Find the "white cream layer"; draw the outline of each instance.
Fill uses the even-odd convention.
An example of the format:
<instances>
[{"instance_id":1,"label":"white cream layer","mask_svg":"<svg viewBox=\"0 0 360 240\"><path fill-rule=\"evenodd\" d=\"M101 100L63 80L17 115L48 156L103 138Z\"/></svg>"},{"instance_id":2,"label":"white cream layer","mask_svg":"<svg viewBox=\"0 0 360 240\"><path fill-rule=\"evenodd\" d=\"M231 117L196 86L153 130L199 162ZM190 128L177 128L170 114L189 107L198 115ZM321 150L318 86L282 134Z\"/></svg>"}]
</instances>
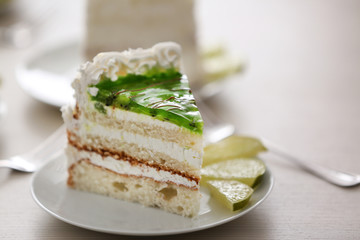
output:
<instances>
[{"instance_id":1,"label":"white cream layer","mask_svg":"<svg viewBox=\"0 0 360 240\"><path fill-rule=\"evenodd\" d=\"M84 138L86 135L91 134L97 136L103 136L110 139L120 139L127 142L136 144L144 148L157 152L163 153L178 161L187 163L195 168L200 169L202 162L202 156L203 152L201 150L200 152L186 146L181 146L178 144L171 142L163 141L159 139L131 133L123 129L107 128L84 118L82 114L78 120L72 118L72 106L62 107L63 117L68 129L78 134L80 138ZM143 114L139 114L128 111L106 107L108 115L121 121L140 122L140 123L145 122L149 125L155 128L164 128L169 129L174 132L183 131L189 131L171 123L158 120ZM94 108L93 104L87 104L87 111L95 111L99 114ZM198 142L201 146L196 146L202 150L202 142Z\"/></svg>"},{"instance_id":2,"label":"white cream layer","mask_svg":"<svg viewBox=\"0 0 360 240\"><path fill-rule=\"evenodd\" d=\"M183 147L176 143L164 141L156 138L144 136L139 134L135 134L122 129L118 129L108 128L93 122L87 120L82 123L83 127L80 129L79 134L81 138L86 135L101 136L110 140L113 139L120 139L125 142L138 145L139 147L151 150L151 151L165 154L174 159L180 162L185 162L191 166L198 169L201 167L202 158L202 154L193 150L193 149Z\"/></svg>"},{"instance_id":3,"label":"white cream layer","mask_svg":"<svg viewBox=\"0 0 360 240\"><path fill-rule=\"evenodd\" d=\"M105 168L120 174L124 174L129 175L150 178L160 182L171 182L176 184L185 186L191 188L198 189L198 184L194 180L190 180L180 175L174 174L170 172L162 170L158 170L154 168L144 165L138 166L140 165L132 166L128 161L117 160L109 156L104 157L99 154L93 152L81 151L69 145L68 146L68 150L77 152L77 159L69 158L69 166L74 163L81 159L89 159L91 163Z\"/></svg>"}]
</instances>

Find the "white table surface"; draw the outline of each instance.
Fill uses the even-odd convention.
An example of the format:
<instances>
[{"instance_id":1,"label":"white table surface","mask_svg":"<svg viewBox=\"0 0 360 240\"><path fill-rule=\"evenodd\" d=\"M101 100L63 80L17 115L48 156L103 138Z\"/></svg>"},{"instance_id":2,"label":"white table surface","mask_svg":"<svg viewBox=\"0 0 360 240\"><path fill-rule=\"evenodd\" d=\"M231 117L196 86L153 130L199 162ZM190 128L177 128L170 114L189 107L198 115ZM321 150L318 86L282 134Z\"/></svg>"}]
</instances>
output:
<instances>
[{"instance_id":1,"label":"white table surface","mask_svg":"<svg viewBox=\"0 0 360 240\"><path fill-rule=\"evenodd\" d=\"M337 1L333 0L299 1L274 0L268 1L226 1L226 6L219 1L199 1L199 37L202 42L224 42L233 53L246 57L248 65L245 72L235 81L226 83L221 94L212 100L213 106L223 118L236 125L242 133L265 137L283 146L295 155L322 165L360 174L360 1ZM182 235L170 236L174 239L360 239L360 187L341 188L325 182L300 169L289 162L270 153L263 156L275 178L275 186L270 196L262 205L243 217L219 227ZM1 97L7 105L8 111L1 121L0 140L0 159L34 148L63 122L58 108L52 107L31 98L16 84L15 67L24 59L55 39L57 35L46 25L51 34L43 36L30 47L23 49L0 47L0 75L2 79ZM0 168L0 239L125 239L129 237L104 234L75 227L54 218L38 207L30 195L30 182L32 175ZM78 22L64 32L64 39L82 25Z\"/></svg>"}]
</instances>

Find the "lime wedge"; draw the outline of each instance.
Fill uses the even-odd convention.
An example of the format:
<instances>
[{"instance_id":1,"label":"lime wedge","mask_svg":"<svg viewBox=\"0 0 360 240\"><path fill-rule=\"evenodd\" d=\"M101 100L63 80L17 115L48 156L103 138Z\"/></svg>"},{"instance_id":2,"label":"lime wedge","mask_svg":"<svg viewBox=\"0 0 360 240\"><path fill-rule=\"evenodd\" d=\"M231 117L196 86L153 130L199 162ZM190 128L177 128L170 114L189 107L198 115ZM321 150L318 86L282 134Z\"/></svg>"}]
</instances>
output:
<instances>
[{"instance_id":1,"label":"lime wedge","mask_svg":"<svg viewBox=\"0 0 360 240\"><path fill-rule=\"evenodd\" d=\"M238 210L244 207L248 202L253 192L253 189L245 184L237 181L219 180L208 181L208 186L211 193L215 198L232 211Z\"/></svg>"},{"instance_id":2,"label":"lime wedge","mask_svg":"<svg viewBox=\"0 0 360 240\"><path fill-rule=\"evenodd\" d=\"M262 176L266 170L265 164L259 159L253 158L240 158L238 159L233 159L213 164L202 168L201 171L201 182L202 184L210 180L236 180L241 182L251 187L257 184Z\"/></svg>"},{"instance_id":3,"label":"lime wedge","mask_svg":"<svg viewBox=\"0 0 360 240\"><path fill-rule=\"evenodd\" d=\"M217 143L211 144L205 147L204 149L203 166L205 166L218 162L225 160L237 158L248 158L254 157L259 153L267 150L263 145L260 140L250 137L241 136L233 135Z\"/></svg>"}]
</instances>

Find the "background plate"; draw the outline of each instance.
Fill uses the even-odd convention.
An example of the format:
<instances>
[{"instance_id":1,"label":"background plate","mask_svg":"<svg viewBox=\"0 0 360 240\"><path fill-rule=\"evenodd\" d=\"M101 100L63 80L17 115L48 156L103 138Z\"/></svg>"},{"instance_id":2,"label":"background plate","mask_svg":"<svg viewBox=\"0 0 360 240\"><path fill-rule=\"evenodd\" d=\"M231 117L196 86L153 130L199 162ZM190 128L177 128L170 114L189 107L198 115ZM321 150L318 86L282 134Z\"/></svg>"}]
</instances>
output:
<instances>
[{"instance_id":1,"label":"background plate","mask_svg":"<svg viewBox=\"0 0 360 240\"><path fill-rule=\"evenodd\" d=\"M42 52L38 52L16 68L16 78L18 83L23 90L35 99L53 106L60 107L74 101L72 96L74 92L71 85L81 64L85 62L84 58L82 55L80 43L74 42L70 42L65 44L53 46L43 50ZM217 81L206 84L197 89L193 89L197 97L201 97L203 100L215 96L223 90L224 81L229 80L237 80L238 76L236 74Z\"/></svg>"},{"instance_id":2,"label":"background plate","mask_svg":"<svg viewBox=\"0 0 360 240\"><path fill-rule=\"evenodd\" d=\"M76 75L77 70L82 62L82 59L80 51L80 44L75 42L70 43L50 48L31 57L26 61L19 65L16 70L16 78L18 83L23 90L31 96L38 100L51 105L59 107L67 104L72 101L73 91L71 84Z\"/></svg>"}]
</instances>

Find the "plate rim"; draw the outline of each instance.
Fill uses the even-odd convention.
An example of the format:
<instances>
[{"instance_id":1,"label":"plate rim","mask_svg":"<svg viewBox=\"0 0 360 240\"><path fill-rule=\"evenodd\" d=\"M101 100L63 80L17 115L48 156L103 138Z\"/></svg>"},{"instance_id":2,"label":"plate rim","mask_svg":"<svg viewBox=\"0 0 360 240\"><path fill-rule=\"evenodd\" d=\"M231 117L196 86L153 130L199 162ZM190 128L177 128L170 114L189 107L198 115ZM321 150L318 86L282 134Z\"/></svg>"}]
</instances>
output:
<instances>
[{"instance_id":1,"label":"plate rim","mask_svg":"<svg viewBox=\"0 0 360 240\"><path fill-rule=\"evenodd\" d=\"M120 230L113 230L90 226L83 223L78 222L68 219L53 211L49 209L40 201L36 195L35 190L34 183L37 177L46 170L46 168L57 162L62 157L64 157L64 152L57 157L50 160L45 164L32 176L31 183L31 193L32 197L37 204L41 208L49 214L54 217L62 221L71 225L76 226L81 228L98 232L114 234L128 236L155 236L174 235L194 232L203 230L219 226L232 221L248 213L253 210L266 200L270 194L274 186L274 178L268 166L266 166L266 171L264 176L266 175L268 176L269 186L262 198L255 202L252 206L233 215L224 219L210 223L198 226L181 229L170 230L154 231L132 231L134 230L127 231L122 229Z\"/></svg>"},{"instance_id":2,"label":"plate rim","mask_svg":"<svg viewBox=\"0 0 360 240\"><path fill-rule=\"evenodd\" d=\"M29 65L35 61L36 59L43 58L44 55L52 54L53 55L58 51L64 49L70 49L75 51L73 52L78 52L81 48L81 42L76 39L68 39L63 42L56 42L43 47L33 53L29 55L15 67L15 79L19 87L27 94L34 99L50 106L57 107L61 107L67 104L73 100L69 99L56 100L46 97L43 95L37 95L28 87L26 83L27 79L24 79L23 75L32 70L29 70ZM67 87L69 91L73 91L71 85L71 83L75 77L75 74L69 81L68 87ZM85 60L81 60L78 64L73 66L77 69L81 66L82 63L85 63ZM83 57L80 52L76 56L82 59ZM60 77L64 76L58 75Z\"/></svg>"}]
</instances>

